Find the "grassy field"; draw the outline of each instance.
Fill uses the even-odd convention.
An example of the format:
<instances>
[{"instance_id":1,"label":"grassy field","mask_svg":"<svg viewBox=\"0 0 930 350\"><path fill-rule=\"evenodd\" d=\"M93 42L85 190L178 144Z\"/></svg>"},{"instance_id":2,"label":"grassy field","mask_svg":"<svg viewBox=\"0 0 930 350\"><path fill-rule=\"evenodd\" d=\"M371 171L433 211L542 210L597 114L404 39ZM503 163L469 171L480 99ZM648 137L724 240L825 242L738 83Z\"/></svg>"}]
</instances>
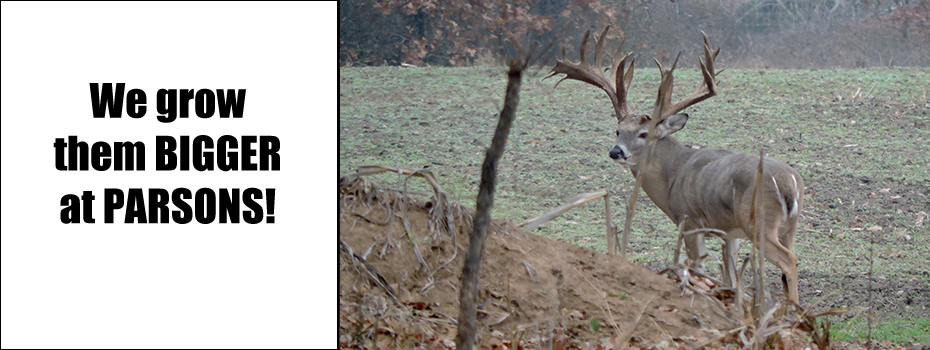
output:
<instances>
[{"instance_id":1,"label":"grassy field","mask_svg":"<svg viewBox=\"0 0 930 350\"><path fill-rule=\"evenodd\" d=\"M847 307L851 312L836 318L835 335L846 342L864 337L865 317L874 313L876 325L872 336L897 342L930 343L930 275L927 264L930 255L930 68L886 68L842 70L727 70L719 76L719 95L686 110L691 116L687 126L675 136L689 145L756 153L761 150L796 167L808 186L795 246L799 259L802 303L821 309ZM359 165L430 167L452 198L473 207L484 153L496 124L506 81L503 67L435 68L365 67L340 69L339 175L351 173ZM516 120L501 163L493 217L522 222L552 210L577 194L605 189L611 192L614 221L621 223L633 179L629 171L608 159L616 122L609 100L601 90L569 80L552 89L557 79L542 80L546 69L526 77ZM649 267L665 266L674 245L675 226L642 194L631 239L632 259ZM603 205L598 203L574 210L538 228L534 233L605 251ZM651 111L659 77L655 67L638 68L629 101L640 113ZM677 73L676 99L690 92L700 79L696 69L680 69ZM873 258L872 307L869 312L869 258ZM397 175L382 175L378 181L400 188ZM428 191L424 183L412 182L413 190ZM748 243L740 251L748 256Z\"/></svg>"}]
</instances>

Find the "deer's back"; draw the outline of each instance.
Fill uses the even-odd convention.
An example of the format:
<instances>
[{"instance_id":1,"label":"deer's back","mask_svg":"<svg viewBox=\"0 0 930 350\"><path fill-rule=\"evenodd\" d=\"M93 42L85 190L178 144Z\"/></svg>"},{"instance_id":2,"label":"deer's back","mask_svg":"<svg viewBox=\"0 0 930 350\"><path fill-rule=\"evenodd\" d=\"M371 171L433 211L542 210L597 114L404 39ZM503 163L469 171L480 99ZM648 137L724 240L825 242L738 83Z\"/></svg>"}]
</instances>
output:
<instances>
[{"instance_id":1,"label":"deer's back","mask_svg":"<svg viewBox=\"0 0 930 350\"><path fill-rule=\"evenodd\" d=\"M750 217L754 180L759 160L759 156L723 150L698 150L692 153L671 179L669 191L669 215L678 224L685 214L699 226L719 229L727 232L737 229L747 229L745 225ZM763 164L763 176L761 180L765 193L766 220L796 220L801 202L800 192L803 188L803 182L799 174L787 164L781 161L766 157Z\"/></svg>"}]
</instances>

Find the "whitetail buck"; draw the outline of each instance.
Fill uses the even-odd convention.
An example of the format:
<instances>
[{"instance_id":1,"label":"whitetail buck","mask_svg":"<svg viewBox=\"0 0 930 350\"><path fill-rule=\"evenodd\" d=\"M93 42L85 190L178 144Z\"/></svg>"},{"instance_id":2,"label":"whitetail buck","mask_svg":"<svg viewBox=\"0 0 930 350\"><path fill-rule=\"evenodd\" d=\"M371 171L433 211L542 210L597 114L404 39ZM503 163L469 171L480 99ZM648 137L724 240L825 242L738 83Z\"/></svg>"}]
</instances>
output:
<instances>
[{"instance_id":1,"label":"whitetail buck","mask_svg":"<svg viewBox=\"0 0 930 350\"><path fill-rule=\"evenodd\" d=\"M629 54L621 55L620 46L612 57L609 76L605 76L601 67L603 48L608 26L596 41L594 67L585 60L585 48L590 32L586 33L580 45L580 63L571 63L563 55L549 75L565 74L564 79L578 80L599 87L608 94L618 119L616 142L609 154L614 161L629 168L635 177L642 173L642 187L648 196L665 214L686 231L702 228L718 229L727 233L724 245L724 282L731 285L736 281L736 256L739 238L750 238L754 243L759 232L753 222L752 203L759 156L714 149L691 149L670 135L684 128L689 116L679 112L716 94L714 61L720 49L712 50L704 32L704 60L698 60L704 81L693 93L677 103L671 103L674 79L673 73L678 60L666 71L656 59L661 73L661 80L653 115L633 114L628 107L627 96L633 75L633 62ZM764 185L760 202L764 209L764 256L782 270L786 296L793 302L798 303L798 283L797 258L792 249L802 199L803 179L790 165L765 156L763 176L759 185ZM686 238L686 248L693 267L702 268L705 254L702 235L691 235ZM644 166L646 141L655 145ZM629 58L629 70L624 69Z\"/></svg>"}]
</instances>

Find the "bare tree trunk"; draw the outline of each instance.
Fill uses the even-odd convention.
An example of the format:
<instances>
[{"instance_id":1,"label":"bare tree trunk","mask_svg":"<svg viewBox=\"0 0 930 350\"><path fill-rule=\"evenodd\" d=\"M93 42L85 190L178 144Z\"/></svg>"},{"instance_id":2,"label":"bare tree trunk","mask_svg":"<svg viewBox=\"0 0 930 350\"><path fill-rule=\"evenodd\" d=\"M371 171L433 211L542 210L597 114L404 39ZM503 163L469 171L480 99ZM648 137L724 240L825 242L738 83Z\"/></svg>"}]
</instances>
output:
<instances>
[{"instance_id":1,"label":"bare tree trunk","mask_svg":"<svg viewBox=\"0 0 930 350\"><path fill-rule=\"evenodd\" d=\"M515 115L524 64L518 60L513 60L510 64L505 100L491 144L487 150L485 159L483 164L473 228L470 235L470 244L465 260L462 276L462 286L460 292L460 312L456 345L458 349L475 349L476 325L476 302L479 289L478 277L480 268L480 263L485 244L488 225L490 221L490 210L493 205L493 199L498 165Z\"/></svg>"}]
</instances>

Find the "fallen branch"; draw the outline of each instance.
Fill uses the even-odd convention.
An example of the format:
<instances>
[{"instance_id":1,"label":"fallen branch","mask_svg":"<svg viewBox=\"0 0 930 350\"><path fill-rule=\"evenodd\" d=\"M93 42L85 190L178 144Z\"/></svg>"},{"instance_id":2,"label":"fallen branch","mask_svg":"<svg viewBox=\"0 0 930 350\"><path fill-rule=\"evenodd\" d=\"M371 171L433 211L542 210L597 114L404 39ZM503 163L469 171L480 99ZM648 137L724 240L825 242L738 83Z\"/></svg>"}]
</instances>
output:
<instances>
[{"instance_id":1,"label":"fallen branch","mask_svg":"<svg viewBox=\"0 0 930 350\"><path fill-rule=\"evenodd\" d=\"M370 264L363 258L357 254L340 238L339 240L340 248L350 257L362 264L363 268L359 269L366 272L366 276L376 285L383 289L386 293L397 306L402 306L400 302L397 300L396 293L386 280L374 266Z\"/></svg>"},{"instance_id":2,"label":"fallen branch","mask_svg":"<svg viewBox=\"0 0 930 350\"><path fill-rule=\"evenodd\" d=\"M553 219L576 207L580 206L590 201L608 196L607 189L595 192L581 194L569 199L568 203L561 206L541 216L528 221L518 226L519 227L523 227L523 229L529 231L548 221Z\"/></svg>"}]
</instances>

